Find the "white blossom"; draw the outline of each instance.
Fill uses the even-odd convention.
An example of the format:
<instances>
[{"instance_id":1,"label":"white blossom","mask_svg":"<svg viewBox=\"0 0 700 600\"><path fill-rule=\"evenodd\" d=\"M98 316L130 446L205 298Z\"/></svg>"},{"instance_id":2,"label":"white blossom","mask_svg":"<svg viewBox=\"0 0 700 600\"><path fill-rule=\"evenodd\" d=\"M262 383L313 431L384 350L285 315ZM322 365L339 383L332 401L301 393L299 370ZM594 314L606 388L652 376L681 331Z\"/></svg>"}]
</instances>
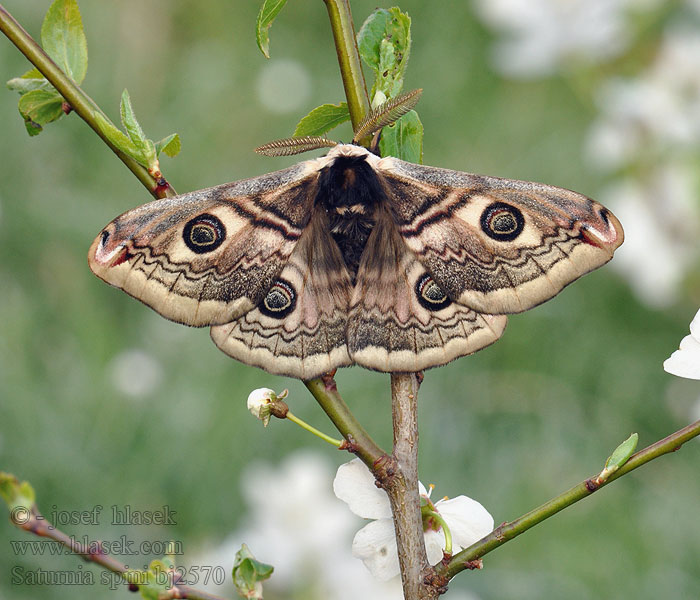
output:
<instances>
[{"instance_id":1,"label":"white blossom","mask_svg":"<svg viewBox=\"0 0 700 600\"><path fill-rule=\"evenodd\" d=\"M630 35L630 15L653 7L663 0L476 0L477 12L486 24L502 34L493 49L493 58L496 68L506 75L518 77L538 77L551 75L564 63L572 61L597 62L615 57L628 46Z\"/></svg>"},{"instance_id":2,"label":"white blossom","mask_svg":"<svg viewBox=\"0 0 700 600\"><path fill-rule=\"evenodd\" d=\"M244 541L259 560L274 565L274 575L262 584L265 591L270 591L273 597L302 597L306 600L354 600L358 598L369 600L401 600L403 596L399 580L378 583L351 554L350 550L356 519L332 493L333 467L319 455L306 451L292 453L277 466L259 462L252 463L241 476L241 488L249 511L241 517L242 527L207 555L200 555L193 565L220 565L230 573L233 557ZM212 586L211 591L220 595L231 596Z\"/></svg>"},{"instance_id":3,"label":"white blossom","mask_svg":"<svg viewBox=\"0 0 700 600\"><path fill-rule=\"evenodd\" d=\"M700 380L700 311L699 309L690 325L690 334L681 340L679 349L674 352L663 364L664 370L671 374L687 378Z\"/></svg>"},{"instance_id":4,"label":"white blossom","mask_svg":"<svg viewBox=\"0 0 700 600\"><path fill-rule=\"evenodd\" d=\"M374 520L358 531L353 541L352 550L355 557L360 558L373 575L381 581L386 581L399 574L398 552L389 500L386 492L376 487L374 477L366 466L358 458L339 467L333 486L336 496L348 504L351 511L359 516ZM492 531L494 523L493 518L480 503L465 496L461 495L451 499L445 498L434 503L435 509L445 521L452 535L453 553L464 549ZM435 565L442 559L445 546L445 536L442 530L436 531L430 528L425 533L426 550L430 564ZM430 495L419 481L419 492L423 498L428 499Z\"/></svg>"},{"instance_id":5,"label":"white blossom","mask_svg":"<svg viewBox=\"0 0 700 600\"><path fill-rule=\"evenodd\" d=\"M263 422L264 427L268 425L270 418L270 405L273 399L277 397L274 391L268 388L260 388L252 391L249 395L247 401L247 407L251 414Z\"/></svg>"}]
</instances>

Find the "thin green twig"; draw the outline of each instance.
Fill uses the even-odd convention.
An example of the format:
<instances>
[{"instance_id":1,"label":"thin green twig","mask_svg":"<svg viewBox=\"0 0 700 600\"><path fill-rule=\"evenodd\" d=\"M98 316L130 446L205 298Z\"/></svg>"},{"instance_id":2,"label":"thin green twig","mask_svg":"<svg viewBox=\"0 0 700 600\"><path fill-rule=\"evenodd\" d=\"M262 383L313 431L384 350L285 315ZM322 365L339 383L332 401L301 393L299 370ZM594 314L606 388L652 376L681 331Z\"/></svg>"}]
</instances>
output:
<instances>
[{"instance_id":1,"label":"thin green twig","mask_svg":"<svg viewBox=\"0 0 700 600\"><path fill-rule=\"evenodd\" d=\"M70 536L58 529L39 512L34 505L31 511L27 511L31 518L21 523L14 523L17 527L38 536L51 539L65 547L88 562L92 562L113 573L117 574L126 580L127 574L133 570L108 554L100 550L100 542L93 542L85 545L77 541L74 536ZM176 598L194 600L224 600L220 597L210 594L202 590L198 590L186 585L174 583L161 597L165 600ZM131 591L138 591L138 585L136 587Z\"/></svg>"},{"instance_id":2,"label":"thin green twig","mask_svg":"<svg viewBox=\"0 0 700 600\"><path fill-rule=\"evenodd\" d=\"M63 97L73 110L79 116L87 123L149 191L155 198L170 196L174 196L175 192L171 186L158 182L149 174L147 169L119 150L102 132L98 125L94 114L98 113L107 119L105 115L92 99L62 71L40 46L1 4L0 7L0 30L44 76Z\"/></svg>"},{"instance_id":3,"label":"thin green twig","mask_svg":"<svg viewBox=\"0 0 700 600\"><path fill-rule=\"evenodd\" d=\"M369 468L373 470L375 464L381 457L386 456L386 452L380 448L358 421L340 395L332 377L327 376L323 378L319 378L304 382L306 386L334 424L338 430L348 442L350 450L363 460Z\"/></svg>"},{"instance_id":4,"label":"thin green twig","mask_svg":"<svg viewBox=\"0 0 700 600\"><path fill-rule=\"evenodd\" d=\"M353 131L356 131L369 112L370 105L360 57L358 52L355 31L350 8L349 0L324 0L327 8L339 63L340 70L348 105ZM367 146L371 140L369 136L359 142Z\"/></svg>"},{"instance_id":5,"label":"thin green twig","mask_svg":"<svg viewBox=\"0 0 700 600\"><path fill-rule=\"evenodd\" d=\"M567 507L589 496L602 487L658 457L676 451L686 442L700 434L700 420L699 420L636 453L617 471L604 482L596 483L596 476L591 477L510 523L504 523L479 541L455 555L449 562L436 568L438 575L451 578L467 567L469 562L478 559L536 525Z\"/></svg>"}]
</instances>

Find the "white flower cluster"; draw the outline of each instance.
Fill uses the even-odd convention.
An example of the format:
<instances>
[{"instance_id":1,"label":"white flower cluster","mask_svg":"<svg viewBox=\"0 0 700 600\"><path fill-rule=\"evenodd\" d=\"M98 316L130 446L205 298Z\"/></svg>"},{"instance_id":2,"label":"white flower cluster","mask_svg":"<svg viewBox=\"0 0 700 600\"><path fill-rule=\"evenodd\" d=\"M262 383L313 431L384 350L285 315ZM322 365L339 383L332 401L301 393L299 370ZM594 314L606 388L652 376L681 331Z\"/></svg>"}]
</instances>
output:
<instances>
[{"instance_id":1,"label":"white flower cluster","mask_svg":"<svg viewBox=\"0 0 700 600\"><path fill-rule=\"evenodd\" d=\"M397 549L387 494L376 487L370 471L357 459L338 468L331 493L332 468L321 456L307 452L295 452L275 468L261 462L252 464L242 475L242 488L249 510L242 520L245 525L216 548L195 557L193 564L220 566L229 572L235 554L244 541L259 560L274 565L272 578L262 585L274 597L302 597L308 600L331 598L335 600L399 600L403 598L398 566ZM450 529L455 553L493 530L493 519L479 503L462 495L450 500L436 501L434 506ZM424 535L429 559L433 565L442 559L445 540L443 531L430 530ZM353 513L375 520L357 532L351 548L351 540L358 523ZM476 596L456 590L449 595L454 600L475 600ZM212 584L208 589L219 594L223 592ZM421 485L421 494L427 497L426 489ZM362 558L365 566L357 558Z\"/></svg>"},{"instance_id":2,"label":"white flower cluster","mask_svg":"<svg viewBox=\"0 0 700 600\"><path fill-rule=\"evenodd\" d=\"M632 79L615 78L605 83L599 95L600 115L591 128L586 151L594 164L609 173L626 172L601 193L600 200L614 211L626 227L626 243L612 264L628 278L636 294L651 307L665 307L675 302L682 282L689 269L700 260L700 204L698 197L697 155L700 146L700 27L673 24L665 33L653 62L647 71Z\"/></svg>"},{"instance_id":3,"label":"white flower cluster","mask_svg":"<svg viewBox=\"0 0 700 600\"><path fill-rule=\"evenodd\" d=\"M378 582L351 553L351 542L357 520L332 493L333 467L321 455L305 451L297 451L275 466L260 462L252 463L242 475L240 486L249 509L241 518L242 527L217 547L196 557L193 564L220 566L230 573L234 555L244 541L258 559L274 566L274 574L263 585L266 596L282 598L297 597L313 600L331 598L335 600L352 600L359 598L370 600L399 600L403 597L400 580ZM221 596L234 597L236 593L211 586L208 590Z\"/></svg>"},{"instance_id":4,"label":"white flower cluster","mask_svg":"<svg viewBox=\"0 0 700 600\"><path fill-rule=\"evenodd\" d=\"M599 114L592 124L585 148L589 160L612 180L597 198L614 211L624 225L626 241L611 265L625 276L640 299L656 309L676 302L684 278L691 268L700 262L700 184L697 164L700 142L700 0L685 0L672 7L660 0L477 0L478 11L486 23L502 34L495 46L495 67L505 75L513 77L541 77L610 59L627 50L636 33L641 12L672 10L658 42L646 41L645 48L653 52L635 76L613 77L604 80L596 92Z\"/></svg>"},{"instance_id":5,"label":"white flower cluster","mask_svg":"<svg viewBox=\"0 0 700 600\"><path fill-rule=\"evenodd\" d=\"M630 37L629 16L650 9L664 0L476 0L477 12L485 23L501 34L493 49L494 66L505 75L526 78L552 75L564 64L572 62L595 63L615 57L626 48Z\"/></svg>"},{"instance_id":6,"label":"white flower cluster","mask_svg":"<svg viewBox=\"0 0 700 600\"><path fill-rule=\"evenodd\" d=\"M376 487L374 477L366 466L358 458L339 467L333 486L336 496L348 504L351 511L361 517L373 520L357 532L352 543L353 556L361 559L372 574L382 582L399 575L398 551L389 499L385 491ZM435 502L434 507L450 529L453 545L453 554L469 546L492 531L494 524L493 518L479 502L461 495L451 499L446 498ZM429 563L433 566L442 560L445 546L445 535L443 531L430 528L424 533L426 550ZM419 481L420 496L427 500L430 495Z\"/></svg>"}]
</instances>

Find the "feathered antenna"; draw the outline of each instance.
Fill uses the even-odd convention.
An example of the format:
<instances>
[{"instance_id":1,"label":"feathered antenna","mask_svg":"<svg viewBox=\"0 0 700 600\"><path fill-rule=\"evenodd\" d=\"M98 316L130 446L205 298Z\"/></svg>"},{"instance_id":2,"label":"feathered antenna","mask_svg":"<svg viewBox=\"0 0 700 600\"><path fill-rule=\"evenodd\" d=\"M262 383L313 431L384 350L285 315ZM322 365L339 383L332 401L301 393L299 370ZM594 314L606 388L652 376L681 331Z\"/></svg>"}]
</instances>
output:
<instances>
[{"instance_id":1,"label":"feathered antenna","mask_svg":"<svg viewBox=\"0 0 700 600\"><path fill-rule=\"evenodd\" d=\"M293 155L325 147L330 148L336 146L337 142L328 139L320 136L305 136L303 137L294 137L277 140L264 144L255 149L255 152L267 156L276 157Z\"/></svg>"},{"instance_id":2,"label":"feathered antenna","mask_svg":"<svg viewBox=\"0 0 700 600\"><path fill-rule=\"evenodd\" d=\"M414 108L418 102L422 93L423 89L416 89L398 96L385 102L370 112L370 113L361 123L354 135L353 142L357 142L365 137L374 133L384 127L393 123Z\"/></svg>"},{"instance_id":3,"label":"feathered antenna","mask_svg":"<svg viewBox=\"0 0 700 600\"><path fill-rule=\"evenodd\" d=\"M353 143L357 143L365 137L372 134L393 123L414 108L418 102L422 93L422 89L416 89L398 96L382 104L370 112L360 125L353 138ZM321 136L304 136L280 139L262 145L255 149L256 153L271 157L288 156L322 148L331 148L337 145L337 142Z\"/></svg>"}]
</instances>

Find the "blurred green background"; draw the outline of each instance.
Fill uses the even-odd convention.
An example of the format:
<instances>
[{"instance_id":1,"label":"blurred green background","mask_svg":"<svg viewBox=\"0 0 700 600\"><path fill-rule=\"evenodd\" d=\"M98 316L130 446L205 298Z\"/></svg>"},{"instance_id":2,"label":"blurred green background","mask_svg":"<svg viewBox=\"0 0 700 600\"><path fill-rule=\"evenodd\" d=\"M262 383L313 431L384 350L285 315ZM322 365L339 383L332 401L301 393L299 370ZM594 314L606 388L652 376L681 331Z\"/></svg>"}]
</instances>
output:
<instances>
[{"instance_id":1,"label":"blurred green background","mask_svg":"<svg viewBox=\"0 0 700 600\"><path fill-rule=\"evenodd\" d=\"M35 486L41 510L88 510L95 504L154 509L166 504L177 512L177 526L133 528L130 538L183 540L186 555L223 540L245 517L241 472L254 458L277 464L297 449L310 447L339 464L347 460L291 425L275 422L265 431L246 411L245 398L254 387L289 388L293 412L329 432L332 427L301 384L234 362L216 349L205 331L174 325L91 275L85 254L94 236L117 214L149 200L149 195L85 124L72 114L30 140L17 111L17 94L0 90L0 466ZM661 310L646 307L608 266L582 279L547 304L512 318L502 340L481 352L427 373L420 394L420 469L422 481L436 483L439 496L465 494L480 500L498 523L514 518L601 469L611 450L635 430L643 447L689 423L700 394L700 383L673 378L661 366L683 337L700 300L697 288L687 284L676 303ZM271 62L256 48L254 28L259 2L160 0L82 1L81 8L88 40L89 66L84 88L116 121L120 93L126 86L145 132L156 140L176 130L184 141L181 156L160 162L175 189L184 192L278 169L295 161L255 156L252 147L291 134L298 119L317 104L342 100L342 88L323 2L290 2L271 29ZM486 600L545 598L700 598L700 445L693 441L675 455L657 460L486 557L483 571L462 574L449 586ZM469 3L434 3L406 0L400 6L413 16L413 45L405 89L425 88L418 110L425 127L424 163L498 176L549 182L595 197L606 181L582 159L583 140L597 108L593 99L564 76L519 81L505 79L492 69L488 58L493 35L476 19ZM11 568L75 569L79 560L70 556L18 556L8 541L31 538L0 518L0 598L126 597L99 587L11 585ZM384 446L391 445L391 420L387 376L352 368L337 374L339 388L359 418ZM49 2L9 0L3 5L36 37ZM0 39L0 75L5 81L28 70L28 63L4 37ZM104 519L97 527L65 526L67 533L114 540L124 532ZM357 28L376 5L376 1L354 0L352 7ZM347 126L333 137L351 139Z\"/></svg>"}]
</instances>

